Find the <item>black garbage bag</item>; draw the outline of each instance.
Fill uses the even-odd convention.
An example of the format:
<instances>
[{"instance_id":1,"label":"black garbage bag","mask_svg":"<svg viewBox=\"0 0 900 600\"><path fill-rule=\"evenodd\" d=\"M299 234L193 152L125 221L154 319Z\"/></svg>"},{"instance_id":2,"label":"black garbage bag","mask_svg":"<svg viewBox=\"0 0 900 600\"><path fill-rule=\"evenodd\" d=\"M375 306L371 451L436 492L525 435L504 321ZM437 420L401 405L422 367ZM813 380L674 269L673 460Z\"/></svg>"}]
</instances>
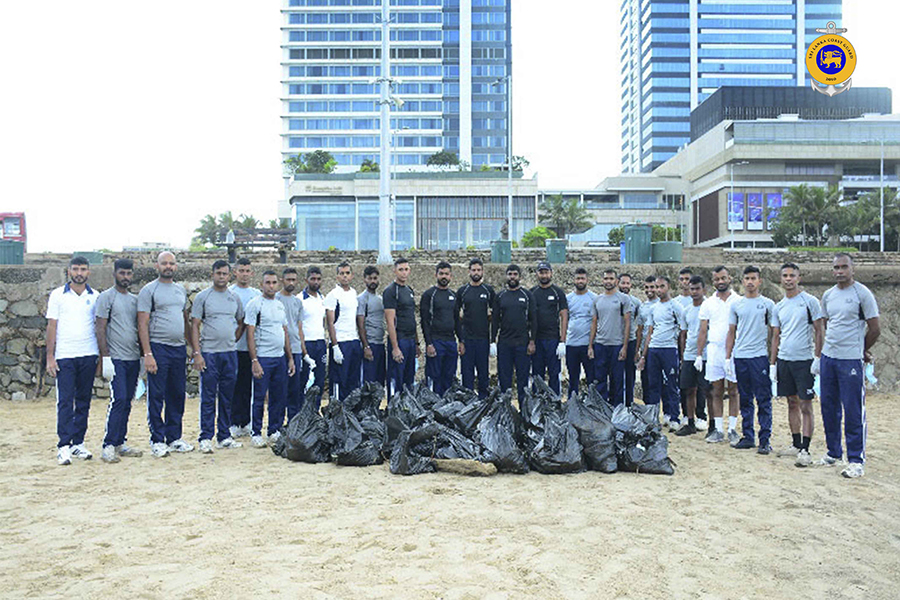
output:
<instances>
[{"instance_id":1,"label":"black garbage bag","mask_svg":"<svg viewBox=\"0 0 900 600\"><path fill-rule=\"evenodd\" d=\"M328 425L325 419L319 414L314 400L318 393L318 387L314 386L307 390L306 399L300 410L290 421L283 436L285 444L281 455L292 461L314 463L330 462L331 457L328 440Z\"/></svg>"},{"instance_id":2,"label":"black garbage bag","mask_svg":"<svg viewBox=\"0 0 900 600\"><path fill-rule=\"evenodd\" d=\"M287 437L287 431L286 427L281 427L279 430L279 436L277 440L271 445L271 449L275 455L281 457L285 458L285 450L287 446L286 435Z\"/></svg>"},{"instance_id":3,"label":"black garbage bag","mask_svg":"<svg viewBox=\"0 0 900 600\"><path fill-rule=\"evenodd\" d=\"M452 426L453 421L457 414L464 410L466 406L463 402L457 401L446 401L445 401L435 406L433 410L435 420L445 425Z\"/></svg>"},{"instance_id":4,"label":"black garbage bag","mask_svg":"<svg viewBox=\"0 0 900 600\"><path fill-rule=\"evenodd\" d=\"M442 398L423 383L419 383L415 388L414 394L422 407L427 410L431 410L442 402Z\"/></svg>"},{"instance_id":5,"label":"black garbage bag","mask_svg":"<svg viewBox=\"0 0 900 600\"><path fill-rule=\"evenodd\" d=\"M464 387L458 382L458 381L454 381L450 388L445 391L443 395L444 402L457 401L467 405L477 400L478 396L477 392Z\"/></svg>"},{"instance_id":6,"label":"black garbage bag","mask_svg":"<svg viewBox=\"0 0 900 600\"><path fill-rule=\"evenodd\" d=\"M528 472L529 468L523 452L519 445L522 435L521 431L522 425L520 416L510 404L511 392L500 395L496 389L490 396L491 406L488 415L477 425L481 444L484 449L483 461L493 463L500 472L523 474Z\"/></svg>"},{"instance_id":7,"label":"black garbage bag","mask_svg":"<svg viewBox=\"0 0 900 600\"><path fill-rule=\"evenodd\" d=\"M646 446L642 443L631 444L619 453L618 464L620 470L629 472L655 474L674 475L674 469L673 464L667 454L668 442L666 437L657 435L651 436L652 442Z\"/></svg>"},{"instance_id":8,"label":"black garbage bag","mask_svg":"<svg viewBox=\"0 0 900 600\"><path fill-rule=\"evenodd\" d=\"M528 461L531 467L540 473L551 474L579 472L585 469L582 454L582 446L578 439L578 431L567 421L566 411L558 395L549 388L542 378L534 378L534 393L526 392L522 401L523 411L522 415L525 429L524 444Z\"/></svg>"},{"instance_id":9,"label":"black garbage bag","mask_svg":"<svg viewBox=\"0 0 900 600\"><path fill-rule=\"evenodd\" d=\"M628 408L623 404L614 406L611 422L619 435L618 437L640 438L655 430L659 431L658 417L651 415L651 411L658 411L658 407L654 405L647 406L635 404Z\"/></svg>"},{"instance_id":10,"label":"black garbage bag","mask_svg":"<svg viewBox=\"0 0 900 600\"><path fill-rule=\"evenodd\" d=\"M603 398L601 394L597 390L596 386L592 384L584 386L582 394L583 404L597 411L606 418L607 421L612 421L613 405Z\"/></svg>"},{"instance_id":11,"label":"black garbage bag","mask_svg":"<svg viewBox=\"0 0 900 600\"><path fill-rule=\"evenodd\" d=\"M351 411L357 419L361 421L365 416L369 416L382 419L383 415L380 406L384 396L384 389L378 382L366 382L362 387L358 388L349 394L342 402L345 408Z\"/></svg>"},{"instance_id":12,"label":"black garbage bag","mask_svg":"<svg viewBox=\"0 0 900 600\"><path fill-rule=\"evenodd\" d=\"M407 430L400 433L391 455L391 473L409 475L434 471L434 459L460 459L479 460L483 457L480 445L448 427L431 420L411 431Z\"/></svg>"},{"instance_id":13,"label":"black garbage bag","mask_svg":"<svg viewBox=\"0 0 900 600\"><path fill-rule=\"evenodd\" d=\"M602 413L600 409L587 402L586 398L590 393L572 395L566 404L567 418L578 433L578 438L583 447L584 459L588 469L608 473L614 473L617 469L616 442L616 431L607 417Z\"/></svg>"},{"instance_id":14,"label":"black garbage bag","mask_svg":"<svg viewBox=\"0 0 900 600\"><path fill-rule=\"evenodd\" d=\"M326 410L327 414L329 439L333 455L337 463L344 466L369 466L383 463L381 448L383 441L383 435L372 439L355 415L341 403L329 404ZM365 419L371 420L372 416Z\"/></svg>"},{"instance_id":15,"label":"black garbage bag","mask_svg":"<svg viewBox=\"0 0 900 600\"><path fill-rule=\"evenodd\" d=\"M423 427L416 430L405 430L400 433L394 444L390 462L390 470L392 474L412 475L436 471L432 454L420 454L413 451L413 447L427 446L427 441L432 432Z\"/></svg>"},{"instance_id":16,"label":"black garbage bag","mask_svg":"<svg viewBox=\"0 0 900 600\"><path fill-rule=\"evenodd\" d=\"M432 418L432 412L423 407L411 389L405 385L402 390L391 397L388 403L386 417L384 421L387 429L387 434L382 450L386 456L391 455L396 441L402 431L414 429Z\"/></svg>"}]
</instances>

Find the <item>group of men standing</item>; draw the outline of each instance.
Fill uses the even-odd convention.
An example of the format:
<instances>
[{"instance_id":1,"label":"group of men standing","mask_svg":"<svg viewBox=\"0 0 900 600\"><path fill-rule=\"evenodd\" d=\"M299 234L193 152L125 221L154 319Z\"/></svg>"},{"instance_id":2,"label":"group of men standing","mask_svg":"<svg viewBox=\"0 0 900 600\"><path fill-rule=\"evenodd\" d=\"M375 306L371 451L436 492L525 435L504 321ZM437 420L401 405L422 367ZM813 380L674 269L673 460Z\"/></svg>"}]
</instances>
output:
<instances>
[{"instance_id":1,"label":"group of men standing","mask_svg":"<svg viewBox=\"0 0 900 600\"><path fill-rule=\"evenodd\" d=\"M319 407L327 370L331 398L341 401L364 382L379 382L390 395L413 383L424 337L426 383L439 395L451 386L460 367L462 385L486 397L489 383L489 357L496 357L499 387L511 390L514 373L518 397L522 398L532 378L541 377L559 394L562 363L568 368L569 394L578 393L582 378L612 404L633 403L636 374L640 370L644 404L662 404L665 423L680 437L708 429L705 441L770 454L773 383L788 402L792 444L778 453L795 455L798 467L813 464L809 455L815 376L821 374L821 400L828 452L818 463L835 465L843 456L840 427L843 412L850 464L842 472L849 477L862 476L865 444L864 365L879 334L878 309L870 290L853 280L853 261L844 253L834 257L835 286L819 301L800 289L800 268L790 262L780 268L784 298L777 304L760 294L760 269L750 266L742 271L743 297L731 289L732 277L724 265L712 270L713 295L706 297L705 279L684 268L679 274L680 295L672 296L668 277L649 276L644 281L645 303L632 296L632 275L605 269L599 294L590 290L587 269L576 268L570 294L553 283L552 265L542 261L536 268L538 286L522 288L520 267L508 265L504 288L496 291L484 281L484 264L476 257L468 263L468 282L452 290L452 265L442 261L435 266L435 283L418 298L409 284L410 264L400 257L393 265L393 281L379 294L379 270L371 265L362 272L366 288L359 296L351 286L353 273L349 262L337 266L335 288L323 296L321 269L309 266L302 291L296 268L263 272L260 290L252 287L253 274L249 259L238 259L234 269L223 259L212 264L212 285L200 292L189 307L187 291L175 281L175 255L165 251L157 259L158 278L132 294L133 262L122 258L114 264L116 286L98 295L87 283L89 264L78 256L69 264L69 283L52 292L48 306L47 371L58 379L58 463L92 456L83 443L95 370L112 382L102 458L110 463L141 452L126 445L127 421L143 359L148 378L148 418L153 456L194 450L182 437L187 354L200 376L200 451L234 447L242 445L235 438L250 436L253 447L266 447L307 400ZM723 412L725 388L730 399L727 433ZM268 422L263 433L264 402L268 399ZM758 445L754 425L754 402L759 426Z\"/></svg>"}]
</instances>

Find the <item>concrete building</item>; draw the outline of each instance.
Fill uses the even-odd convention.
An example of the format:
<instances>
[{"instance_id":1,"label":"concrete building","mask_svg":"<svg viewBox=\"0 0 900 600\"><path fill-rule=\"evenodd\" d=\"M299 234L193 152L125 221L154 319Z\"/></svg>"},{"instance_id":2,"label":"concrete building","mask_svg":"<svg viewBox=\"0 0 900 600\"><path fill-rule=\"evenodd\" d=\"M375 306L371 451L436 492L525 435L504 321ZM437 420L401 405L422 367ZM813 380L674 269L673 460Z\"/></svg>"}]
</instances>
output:
<instances>
[{"instance_id":1,"label":"concrete building","mask_svg":"<svg viewBox=\"0 0 900 600\"><path fill-rule=\"evenodd\" d=\"M488 248L491 240L501 239L508 214L508 180L505 171L483 172L395 173L392 185L394 199L391 224L395 250L412 248L431 249ZM332 247L343 250L368 250L378 248L379 184L378 173L346 173L325 175L297 175L288 181L287 199L297 232L296 249L301 250L326 250ZM537 226L537 179L524 179L520 173L514 173L512 192L514 197L513 240L520 240L525 232Z\"/></svg>"},{"instance_id":2,"label":"concrete building","mask_svg":"<svg viewBox=\"0 0 900 600\"><path fill-rule=\"evenodd\" d=\"M809 87L804 54L808 44L821 34L814 31L833 21L841 28L842 0L750 0L742 2L721 0L620 0L620 44L622 127L622 171L628 173L650 172L671 157L690 140L690 113L719 88L724 86L785 87Z\"/></svg>"},{"instance_id":3,"label":"concrete building","mask_svg":"<svg viewBox=\"0 0 900 600\"><path fill-rule=\"evenodd\" d=\"M392 110L391 124L394 164L401 169L421 169L429 155L444 149L457 153L461 159L475 165L502 165L506 162L508 134L507 81L497 81L511 73L510 1L506 0L391 0L391 77L395 79L392 94L405 102L399 110ZM341 171L355 171L366 158L378 163L380 142L379 89L381 42L381 0L283 0L282 55L282 158L323 149L333 153Z\"/></svg>"}]
</instances>

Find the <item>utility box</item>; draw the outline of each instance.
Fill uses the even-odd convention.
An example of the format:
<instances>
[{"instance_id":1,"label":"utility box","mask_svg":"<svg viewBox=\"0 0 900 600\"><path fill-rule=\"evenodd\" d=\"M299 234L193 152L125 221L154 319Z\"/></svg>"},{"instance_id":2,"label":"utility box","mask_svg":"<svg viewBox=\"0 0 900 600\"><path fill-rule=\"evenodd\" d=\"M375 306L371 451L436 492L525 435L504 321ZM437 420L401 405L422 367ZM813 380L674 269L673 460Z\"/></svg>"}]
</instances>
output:
<instances>
[{"instance_id":1,"label":"utility box","mask_svg":"<svg viewBox=\"0 0 900 600\"><path fill-rule=\"evenodd\" d=\"M646 264L651 262L652 254L652 225L648 224L630 224L625 226L624 230L625 238L625 264Z\"/></svg>"},{"instance_id":2,"label":"utility box","mask_svg":"<svg viewBox=\"0 0 900 600\"><path fill-rule=\"evenodd\" d=\"M656 242L652 243L651 257L653 263L682 263L682 256L683 246L681 242L673 241L667 242Z\"/></svg>"},{"instance_id":3,"label":"utility box","mask_svg":"<svg viewBox=\"0 0 900 600\"><path fill-rule=\"evenodd\" d=\"M24 242L11 240L0 240L0 265L24 265Z\"/></svg>"},{"instance_id":4,"label":"utility box","mask_svg":"<svg viewBox=\"0 0 900 600\"><path fill-rule=\"evenodd\" d=\"M567 240L565 239L555 238L557 239L549 239L545 240L546 254L547 261L551 264L563 264L566 262L567 248Z\"/></svg>"},{"instance_id":5,"label":"utility box","mask_svg":"<svg viewBox=\"0 0 900 600\"><path fill-rule=\"evenodd\" d=\"M512 255L511 257L512 242L509 240L491 240L491 262L494 263L507 264L511 263Z\"/></svg>"}]
</instances>

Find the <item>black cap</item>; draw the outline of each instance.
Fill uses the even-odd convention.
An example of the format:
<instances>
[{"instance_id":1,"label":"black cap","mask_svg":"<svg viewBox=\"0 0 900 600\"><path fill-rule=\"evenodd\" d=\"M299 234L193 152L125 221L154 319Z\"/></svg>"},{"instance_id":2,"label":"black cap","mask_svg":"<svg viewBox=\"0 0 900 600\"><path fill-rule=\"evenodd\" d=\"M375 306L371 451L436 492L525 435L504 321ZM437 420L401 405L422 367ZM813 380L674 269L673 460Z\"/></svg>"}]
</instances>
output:
<instances>
[{"instance_id":1,"label":"black cap","mask_svg":"<svg viewBox=\"0 0 900 600\"><path fill-rule=\"evenodd\" d=\"M543 270L548 270L553 271L552 267L549 262L545 261L542 261L538 263L537 268L538 271Z\"/></svg>"}]
</instances>

